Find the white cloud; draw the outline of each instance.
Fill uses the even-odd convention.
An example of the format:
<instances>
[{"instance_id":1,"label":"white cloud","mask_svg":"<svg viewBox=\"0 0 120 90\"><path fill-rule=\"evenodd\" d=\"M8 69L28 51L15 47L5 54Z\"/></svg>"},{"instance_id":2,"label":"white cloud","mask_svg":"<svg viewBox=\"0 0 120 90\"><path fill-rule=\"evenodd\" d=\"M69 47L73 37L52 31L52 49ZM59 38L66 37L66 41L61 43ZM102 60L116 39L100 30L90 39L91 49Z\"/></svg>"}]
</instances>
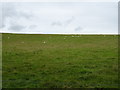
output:
<instances>
[{"instance_id":1,"label":"white cloud","mask_svg":"<svg viewBox=\"0 0 120 90\"><path fill-rule=\"evenodd\" d=\"M2 31L0 32L19 32L24 33L28 32L39 33L81 33L117 33L118 26L117 22L118 18L117 13L118 12L117 7L117 3L113 2L84 2L72 3L68 2L56 3L47 3L49 2L44 3L40 2L41 3L2 3L3 5L3 14L0 14L1 15L3 15L3 25L1 25L2 29L1 28ZM1 2L0 5L1 7Z\"/></svg>"}]
</instances>

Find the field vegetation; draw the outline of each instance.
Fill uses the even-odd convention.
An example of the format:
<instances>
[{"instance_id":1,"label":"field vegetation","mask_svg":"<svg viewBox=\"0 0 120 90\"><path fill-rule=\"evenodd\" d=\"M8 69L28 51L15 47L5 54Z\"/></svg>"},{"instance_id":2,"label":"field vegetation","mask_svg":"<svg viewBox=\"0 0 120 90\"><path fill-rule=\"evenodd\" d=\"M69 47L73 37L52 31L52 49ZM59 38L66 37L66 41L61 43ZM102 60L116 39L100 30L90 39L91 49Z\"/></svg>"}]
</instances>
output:
<instances>
[{"instance_id":1,"label":"field vegetation","mask_svg":"<svg viewBox=\"0 0 120 90\"><path fill-rule=\"evenodd\" d=\"M23 34L2 34L2 62L3 88L117 88L118 86L118 36L116 35L45 35Z\"/></svg>"}]
</instances>

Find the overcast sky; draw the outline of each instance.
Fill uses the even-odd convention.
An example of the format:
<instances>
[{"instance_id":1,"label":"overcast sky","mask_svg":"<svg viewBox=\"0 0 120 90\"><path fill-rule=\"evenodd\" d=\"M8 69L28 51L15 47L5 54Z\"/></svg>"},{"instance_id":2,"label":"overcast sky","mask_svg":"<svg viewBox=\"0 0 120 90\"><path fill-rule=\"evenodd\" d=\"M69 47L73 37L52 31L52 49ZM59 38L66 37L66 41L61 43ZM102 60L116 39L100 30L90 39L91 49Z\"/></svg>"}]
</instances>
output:
<instances>
[{"instance_id":1,"label":"overcast sky","mask_svg":"<svg viewBox=\"0 0 120 90\"><path fill-rule=\"evenodd\" d=\"M34 3L30 2L26 3L28 2L16 3L12 2L10 3L0 3L0 8L2 8L2 12L0 14L0 24L0 32L7 32L26 33L42 33L46 34L51 33L56 34L54 33L59 33L64 34L62 33L71 34L96 34L117 34L118 32L118 3L116 2L42 2L36 2Z\"/></svg>"}]
</instances>

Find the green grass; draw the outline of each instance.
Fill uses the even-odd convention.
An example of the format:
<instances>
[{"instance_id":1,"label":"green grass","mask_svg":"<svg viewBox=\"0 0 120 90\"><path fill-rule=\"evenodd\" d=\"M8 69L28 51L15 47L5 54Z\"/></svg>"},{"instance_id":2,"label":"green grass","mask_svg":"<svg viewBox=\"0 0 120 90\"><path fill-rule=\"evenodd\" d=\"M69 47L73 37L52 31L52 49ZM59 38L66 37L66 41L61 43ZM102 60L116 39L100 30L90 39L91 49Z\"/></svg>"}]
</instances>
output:
<instances>
[{"instance_id":1,"label":"green grass","mask_svg":"<svg viewBox=\"0 0 120 90\"><path fill-rule=\"evenodd\" d=\"M0 90L2 87L2 34L0 34Z\"/></svg>"},{"instance_id":2,"label":"green grass","mask_svg":"<svg viewBox=\"0 0 120 90\"><path fill-rule=\"evenodd\" d=\"M3 35L2 44L3 44L2 51L2 63L3 73L2 71L3 77L3 88L117 88L118 86L118 36L112 35L106 35L105 37L102 35L32 35L12 34L1 34ZM45 41L47 43L42 43Z\"/></svg>"}]
</instances>

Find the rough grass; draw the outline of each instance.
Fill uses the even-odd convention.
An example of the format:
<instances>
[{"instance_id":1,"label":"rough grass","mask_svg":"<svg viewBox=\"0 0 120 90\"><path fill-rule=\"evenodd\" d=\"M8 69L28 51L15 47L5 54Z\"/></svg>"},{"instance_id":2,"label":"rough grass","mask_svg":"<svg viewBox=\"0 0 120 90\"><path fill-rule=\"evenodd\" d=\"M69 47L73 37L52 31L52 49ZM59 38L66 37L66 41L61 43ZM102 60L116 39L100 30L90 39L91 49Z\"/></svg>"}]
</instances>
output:
<instances>
[{"instance_id":1,"label":"rough grass","mask_svg":"<svg viewBox=\"0 0 120 90\"><path fill-rule=\"evenodd\" d=\"M3 88L117 88L118 86L118 36L114 35L105 35L107 36L101 35L33 35L11 34L3 34L3 48L2 55L3 81Z\"/></svg>"}]
</instances>

